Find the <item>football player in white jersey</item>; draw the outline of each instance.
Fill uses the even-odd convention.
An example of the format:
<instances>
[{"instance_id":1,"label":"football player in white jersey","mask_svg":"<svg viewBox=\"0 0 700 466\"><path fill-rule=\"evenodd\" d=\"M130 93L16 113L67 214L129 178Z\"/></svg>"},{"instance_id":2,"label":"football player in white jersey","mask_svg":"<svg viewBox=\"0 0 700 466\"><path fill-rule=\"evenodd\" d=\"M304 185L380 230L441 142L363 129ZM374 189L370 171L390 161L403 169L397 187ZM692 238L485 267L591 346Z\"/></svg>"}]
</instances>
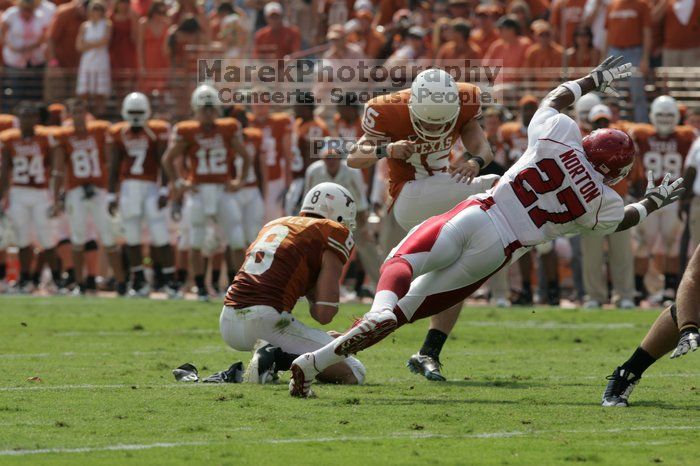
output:
<instances>
[{"instance_id":1,"label":"football player in white jersey","mask_svg":"<svg viewBox=\"0 0 700 466\"><path fill-rule=\"evenodd\" d=\"M650 180L644 200L625 207L622 198L608 186L618 182L630 172L635 156L634 144L626 133L612 129L599 130L582 139L580 131L574 120L559 112L593 89L615 94L611 84L615 79L629 77L631 64L621 64L622 57L610 57L584 78L562 84L545 98L528 128L528 148L524 155L506 172L496 186L485 193L472 196L444 214L432 217L411 231L389 255L383 266L373 305L370 311L349 330L322 349L302 355L294 361L289 389L292 396L308 397L312 381L318 371L376 343L402 325L441 311L466 298L493 274L519 257L531 247L559 237L584 233L607 234L628 229L642 221L650 213L677 200L683 192L682 181L670 183L667 177L657 186Z\"/></svg>"},{"instance_id":2,"label":"football player in white jersey","mask_svg":"<svg viewBox=\"0 0 700 466\"><path fill-rule=\"evenodd\" d=\"M387 158L389 193L393 201L390 209L399 225L407 231L434 215L447 211L469 196L486 190L494 185L498 179L497 175L477 176L494 158L487 137L478 122L481 111L480 89L473 84L457 82L444 70L431 69L418 73L410 88L373 98L365 105L362 127L364 134L348 155L348 167L364 169L371 167L381 158ZM409 360L407 365L412 372L420 373L430 380L444 381L440 368L439 355L448 335L458 319L462 303L456 303L453 307L433 317L423 345ZM461 142L465 149L465 157L455 157L452 162L450 156L457 142Z\"/></svg>"}]
</instances>

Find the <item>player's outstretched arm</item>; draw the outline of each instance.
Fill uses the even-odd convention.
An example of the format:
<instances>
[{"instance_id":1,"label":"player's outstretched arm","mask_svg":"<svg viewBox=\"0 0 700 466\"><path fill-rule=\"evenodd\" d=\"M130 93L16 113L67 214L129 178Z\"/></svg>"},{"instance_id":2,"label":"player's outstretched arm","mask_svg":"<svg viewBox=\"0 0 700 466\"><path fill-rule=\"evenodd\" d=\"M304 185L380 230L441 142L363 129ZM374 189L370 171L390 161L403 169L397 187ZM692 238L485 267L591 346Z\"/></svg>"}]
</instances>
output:
<instances>
[{"instance_id":1,"label":"player's outstretched arm","mask_svg":"<svg viewBox=\"0 0 700 466\"><path fill-rule=\"evenodd\" d=\"M700 327L700 292L700 247L698 247L691 258L682 278L677 292L676 307L677 323L680 334L678 345L672 353L670 358L677 358L697 349L700 344L700 333L697 328Z\"/></svg>"},{"instance_id":2,"label":"player's outstretched arm","mask_svg":"<svg viewBox=\"0 0 700 466\"><path fill-rule=\"evenodd\" d=\"M339 301L339 284L343 268L343 264L339 257L334 253L330 251L324 251L322 258L322 264L317 281L315 289L315 296L311 297L314 301L310 301L310 315L317 321L323 325L330 323L338 311Z\"/></svg>"},{"instance_id":3,"label":"player's outstretched arm","mask_svg":"<svg viewBox=\"0 0 700 466\"><path fill-rule=\"evenodd\" d=\"M680 199L685 191L683 184L683 178L679 178L670 184L670 173L666 174L662 181L658 186L654 184L653 171L647 172L647 186L644 198L639 202L627 205L624 212L624 217L618 226L617 231L624 231L640 223L645 219L647 215Z\"/></svg>"},{"instance_id":4,"label":"player's outstretched arm","mask_svg":"<svg viewBox=\"0 0 700 466\"><path fill-rule=\"evenodd\" d=\"M379 138L365 133L360 139L348 152L347 163L349 167L359 169L371 167L379 160L383 158L394 158L404 160L408 159L413 154L414 148L414 144L409 141L401 141L386 143L386 138Z\"/></svg>"},{"instance_id":5,"label":"player's outstretched arm","mask_svg":"<svg viewBox=\"0 0 700 466\"><path fill-rule=\"evenodd\" d=\"M619 96L618 92L612 87L612 83L616 80L625 78L630 76L631 63L623 63L624 58L622 56L614 57L610 56L594 69L586 76L577 80L564 83L556 88L547 95L543 100L540 107L549 107L553 108L559 112L571 105L583 95L595 90L614 96Z\"/></svg>"}]
</instances>

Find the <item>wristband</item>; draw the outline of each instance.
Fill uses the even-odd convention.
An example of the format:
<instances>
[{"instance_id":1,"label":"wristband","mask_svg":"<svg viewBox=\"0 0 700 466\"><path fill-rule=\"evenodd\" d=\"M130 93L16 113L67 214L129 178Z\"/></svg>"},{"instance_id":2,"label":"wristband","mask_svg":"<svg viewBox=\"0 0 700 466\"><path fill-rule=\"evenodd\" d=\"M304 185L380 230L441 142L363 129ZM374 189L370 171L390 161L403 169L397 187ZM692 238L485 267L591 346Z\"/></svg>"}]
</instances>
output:
<instances>
[{"instance_id":1,"label":"wristband","mask_svg":"<svg viewBox=\"0 0 700 466\"><path fill-rule=\"evenodd\" d=\"M571 92L574 94L574 101L577 101L582 95L582 91L580 85L574 81L568 81L562 84L562 86L566 88Z\"/></svg>"},{"instance_id":2,"label":"wristband","mask_svg":"<svg viewBox=\"0 0 700 466\"><path fill-rule=\"evenodd\" d=\"M645 206L640 203L633 203L628 205L636 209L639 215L639 222L637 223L641 223L648 216L648 212Z\"/></svg>"},{"instance_id":3,"label":"wristband","mask_svg":"<svg viewBox=\"0 0 700 466\"><path fill-rule=\"evenodd\" d=\"M486 164L484 159L482 157L478 156L474 156L469 159L476 162L480 169L480 170L483 169Z\"/></svg>"},{"instance_id":4,"label":"wristband","mask_svg":"<svg viewBox=\"0 0 700 466\"><path fill-rule=\"evenodd\" d=\"M169 190L167 186L161 186L159 190L159 195L163 197L167 197L169 194Z\"/></svg>"},{"instance_id":5,"label":"wristband","mask_svg":"<svg viewBox=\"0 0 700 466\"><path fill-rule=\"evenodd\" d=\"M108 203L111 203L116 202L116 194L111 192L106 194L106 199Z\"/></svg>"},{"instance_id":6,"label":"wristband","mask_svg":"<svg viewBox=\"0 0 700 466\"><path fill-rule=\"evenodd\" d=\"M388 157L388 144L386 145L377 145L376 148L375 154L377 158L377 159L382 160L380 159Z\"/></svg>"},{"instance_id":7,"label":"wristband","mask_svg":"<svg viewBox=\"0 0 700 466\"><path fill-rule=\"evenodd\" d=\"M319 305L323 305L333 307L339 307L339 303L335 302L337 303L325 302L319 301L314 304Z\"/></svg>"}]
</instances>

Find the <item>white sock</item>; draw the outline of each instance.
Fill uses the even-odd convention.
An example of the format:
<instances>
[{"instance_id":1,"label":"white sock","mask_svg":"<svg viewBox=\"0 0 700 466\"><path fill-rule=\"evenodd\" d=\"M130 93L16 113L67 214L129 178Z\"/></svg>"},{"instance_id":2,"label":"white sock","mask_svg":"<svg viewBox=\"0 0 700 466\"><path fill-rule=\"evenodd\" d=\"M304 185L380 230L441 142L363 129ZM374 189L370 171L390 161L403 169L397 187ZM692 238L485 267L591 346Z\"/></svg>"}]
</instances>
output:
<instances>
[{"instance_id":1,"label":"white sock","mask_svg":"<svg viewBox=\"0 0 700 466\"><path fill-rule=\"evenodd\" d=\"M317 350L312 353L315 359L314 364L317 370L321 372L327 368L337 363L344 361L346 357L345 356L337 355L335 352L335 340L323 347Z\"/></svg>"},{"instance_id":2,"label":"white sock","mask_svg":"<svg viewBox=\"0 0 700 466\"><path fill-rule=\"evenodd\" d=\"M374 299L372 306L368 314L375 313L379 313L385 311L393 312L393 310L398 302L398 297L393 291L389 290L381 290L376 293Z\"/></svg>"}]
</instances>

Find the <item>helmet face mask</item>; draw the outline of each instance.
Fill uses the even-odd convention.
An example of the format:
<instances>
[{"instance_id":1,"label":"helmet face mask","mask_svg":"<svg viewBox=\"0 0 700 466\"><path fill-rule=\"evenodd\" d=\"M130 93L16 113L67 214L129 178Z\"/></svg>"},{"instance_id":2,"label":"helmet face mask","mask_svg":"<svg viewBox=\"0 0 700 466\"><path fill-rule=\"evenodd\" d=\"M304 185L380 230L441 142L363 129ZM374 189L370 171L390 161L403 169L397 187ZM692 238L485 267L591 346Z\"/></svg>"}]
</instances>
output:
<instances>
[{"instance_id":1,"label":"helmet face mask","mask_svg":"<svg viewBox=\"0 0 700 466\"><path fill-rule=\"evenodd\" d=\"M408 103L409 115L414 130L419 137L424 140L444 139L450 135L455 128L461 107L459 90L453 78L443 70L431 69L422 72L416 77L411 87L411 95Z\"/></svg>"},{"instance_id":2,"label":"helmet face mask","mask_svg":"<svg viewBox=\"0 0 700 466\"><path fill-rule=\"evenodd\" d=\"M300 214L314 214L326 219L335 221L342 224L350 230L354 230L356 226L356 203L348 190L338 184L327 182L323 182L311 188L304 198Z\"/></svg>"},{"instance_id":3,"label":"helmet face mask","mask_svg":"<svg viewBox=\"0 0 700 466\"><path fill-rule=\"evenodd\" d=\"M149 100L144 94L137 92L132 92L124 98L122 105L121 116L124 121L128 122L131 127L143 127L151 116L151 112Z\"/></svg>"},{"instance_id":4,"label":"helmet face mask","mask_svg":"<svg viewBox=\"0 0 700 466\"><path fill-rule=\"evenodd\" d=\"M673 97L664 95L656 98L652 103L650 109L650 120L657 132L661 135L668 135L673 133L680 120L680 113L677 102Z\"/></svg>"}]
</instances>

